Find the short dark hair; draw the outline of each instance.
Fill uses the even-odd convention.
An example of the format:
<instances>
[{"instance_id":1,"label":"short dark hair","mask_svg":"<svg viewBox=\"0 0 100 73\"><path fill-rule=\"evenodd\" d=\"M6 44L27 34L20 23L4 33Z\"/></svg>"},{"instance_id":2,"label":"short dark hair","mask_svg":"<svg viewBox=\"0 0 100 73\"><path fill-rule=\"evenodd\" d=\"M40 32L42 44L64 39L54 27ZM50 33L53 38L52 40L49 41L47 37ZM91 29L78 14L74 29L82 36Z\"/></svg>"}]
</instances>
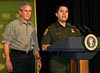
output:
<instances>
[{"instance_id":1,"label":"short dark hair","mask_svg":"<svg viewBox=\"0 0 100 73\"><path fill-rule=\"evenodd\" d=\"M19 10L22 10L22 7L25 5L30 5L30 6L32 5L28 2L24 2L19 5Z\"/></svg>"},{"instance_id":2,"label":"short dark hair","mask_svg":"<svg viewBox=\"0 0 100 73\"><path fill-rule=\"evenodd\" d=\"M56 13L57 13L60 7L63 6L67 8L69 7L65 4L60 4L58 5L57 5L56 9Z\"/></svg>"}]
</instances>

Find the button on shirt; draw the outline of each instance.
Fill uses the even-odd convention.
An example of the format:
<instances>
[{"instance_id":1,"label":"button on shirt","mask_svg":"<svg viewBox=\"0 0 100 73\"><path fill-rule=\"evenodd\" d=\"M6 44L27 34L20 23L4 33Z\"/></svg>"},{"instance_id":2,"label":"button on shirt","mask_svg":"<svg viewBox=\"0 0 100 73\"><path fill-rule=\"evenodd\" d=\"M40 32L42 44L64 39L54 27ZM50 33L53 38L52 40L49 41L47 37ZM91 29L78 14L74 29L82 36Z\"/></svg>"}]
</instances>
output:
<instances>
[{"instance_id":1,"label":"button on shirt","mask_svg":"<svg viewBox=\"0 0 100 73\"><path fill-rule=\"evenodd\" d=\"M8 24L5 31L4 35L4 39L3 39L2 43L8 43L11 49L19 50L24 51L26 51L34 49L34 51L39 50L37 39L37 36L34 28L32 24L30 23L32 22L28 22L28 24L23 23L21 20L22 19L17 19L13 21Z\"/></svg>"}]
</instances>

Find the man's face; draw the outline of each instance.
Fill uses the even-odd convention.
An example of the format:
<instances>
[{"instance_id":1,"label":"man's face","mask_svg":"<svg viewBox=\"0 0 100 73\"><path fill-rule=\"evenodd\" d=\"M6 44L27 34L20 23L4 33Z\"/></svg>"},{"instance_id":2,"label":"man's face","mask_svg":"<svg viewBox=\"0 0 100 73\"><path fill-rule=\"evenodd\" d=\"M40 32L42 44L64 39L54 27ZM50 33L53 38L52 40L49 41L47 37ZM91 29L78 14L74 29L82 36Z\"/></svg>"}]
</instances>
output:
<instances>
[{"instance_id":1,"label":"man's face","mask_svg":"<svg viewBox=\"0 0 100 73\"><path fill-rule=\"evenodd\" d=\"M22 19L27 21L31 18L32 10L31 6L27 5L24 5L20 11L19 12L20 15Z\"/></svg>"},{"instance_id":2,"label":"man's face","mask_svg":"<svg viewBox=\"0 0 100 73\"><path fill-rule=\"evenodd\" d=\"M63 6L61 6L56 14L56 17L58 17L58 20L62 22L66 22L68 18L68 8Z\"/></svg>"}]
</instances>

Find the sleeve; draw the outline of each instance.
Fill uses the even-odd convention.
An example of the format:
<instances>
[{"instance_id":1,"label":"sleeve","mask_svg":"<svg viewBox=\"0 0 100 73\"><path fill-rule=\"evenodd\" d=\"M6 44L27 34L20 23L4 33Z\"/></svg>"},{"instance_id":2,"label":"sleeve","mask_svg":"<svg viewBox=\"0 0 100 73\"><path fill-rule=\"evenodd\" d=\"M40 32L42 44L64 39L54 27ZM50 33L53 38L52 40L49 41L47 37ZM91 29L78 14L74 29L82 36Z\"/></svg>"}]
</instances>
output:
<instances>
[{"instance_id":1,"label":"sleeve","mask_svg":"<svg viewBox=\"0 0 100 73\"><path fill-rule=\"evenodd\" d=\"M45 29L42 39L41 44L51 44L52 39L51 40L51 36L52 38L50 29L49 27Z\"/></svg>"},{"instance_id":2,"label":"sleeve","mask_svg":"<svg viewBox=\"0 0 100 73\"><path fill-rule=\"evenodd\" d=\"M9 23L6 28L4 32L4 39L3 37L2 43L7 43L9 45L11 43L13 36L14 32L13 25L12 23Z\"/></svg>"},{"instance_id":3,"label":"sleeve","mask_svg":"<svg viewBox=\"0 0 100 73\"><path fill-rule=\"evenodd\" d=\"M35 29L32 33L32 46L34 47L34 51L39 51L40 49L39 48L37 35Z\"/></svg>"}]
</instances>

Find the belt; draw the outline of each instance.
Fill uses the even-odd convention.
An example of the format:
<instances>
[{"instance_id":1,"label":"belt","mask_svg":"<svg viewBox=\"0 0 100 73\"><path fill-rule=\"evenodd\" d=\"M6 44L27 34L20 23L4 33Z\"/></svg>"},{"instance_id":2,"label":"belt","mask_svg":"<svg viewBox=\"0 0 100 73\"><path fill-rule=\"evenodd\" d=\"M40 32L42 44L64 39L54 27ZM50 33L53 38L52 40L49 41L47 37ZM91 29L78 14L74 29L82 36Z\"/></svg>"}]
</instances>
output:
<instances>
[{"instance_id":1,"label":"belt","mask_svg":"<svg viewBox=\"0 0 100 73\"><path fill-rule=\"evenodd\" d=\"M11 48L11 52L13 52L23 54L28 54L33 53L33 50L25 51L18 50L12 49Z\"/></svg>"}]
</instances>

